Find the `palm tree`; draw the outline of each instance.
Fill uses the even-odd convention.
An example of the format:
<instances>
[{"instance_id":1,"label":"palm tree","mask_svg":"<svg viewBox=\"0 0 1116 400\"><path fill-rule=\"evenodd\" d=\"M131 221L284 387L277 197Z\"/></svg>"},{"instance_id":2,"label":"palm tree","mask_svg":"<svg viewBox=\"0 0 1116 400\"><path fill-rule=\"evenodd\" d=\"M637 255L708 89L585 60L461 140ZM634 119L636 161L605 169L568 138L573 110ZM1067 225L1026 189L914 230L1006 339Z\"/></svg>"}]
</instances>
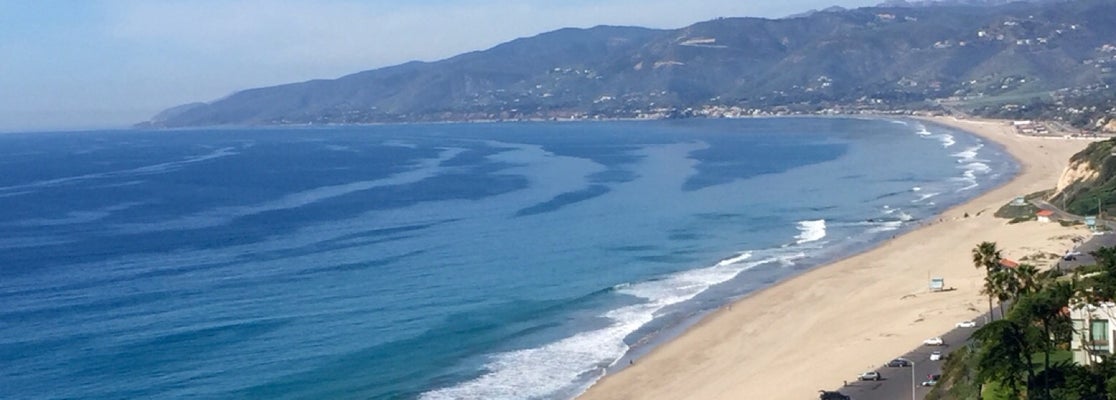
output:
<instances>
[{"instance_id":1,"label":"palm tree","mask_svg":"<svg viewBox=\"0 0 1116 400\"><path fill-rule=\"evenodd\" d=\"M1042 289L1042 283L1040 279L1041 274L1035 266L1030 264L1021 264L1016 268L1011 270L1014 278L1014 288L1013 298L1017 300L1022 296L1028 294L1035 293Z\"/></svg>"},{"instance_id":2,"label":"palm tree","mask_svg":"<svg viewBox=\"0 0 1116 400\"><path fill-rule=\"evenodd\" d=\"M1006 314L1004 308L1004 303L1016 298L1015 294L1019 292L1019 286L1014 274L1013 268L999 268L991 273L988 278L991 282L993 294L998 301L998 305L1002 319Z\"/></svg>"},{"instance_id":3,"label":"palm tree","mask_svg":"<svg viewBox=\"0 0 1116 400\"><path fill-rule=\"evenodd\" d=\"M1040 273L1036 267L1029 264L1021 264L1014 268L1001 268L994 273L995 277L994 282L999 286L995 294L1000 302L1001 311L1001 315L1004 315L1003 304L1006 301L1011 300L1010 307L1014 307L1013 303L1025 296L1036 292L1041 289L1039 278Z\"/></svg>"},{"instance_id":4,"label":"palm tree","mask_svg":"<svg viewBox=\"0 0 1116 400\"><path fill-rule=\"evenodd\" d=\"M1002 268L999 263L1002 257L1000 251L997 247L995 242L989 242L985 241L980 243L976 247L972 249L972 260L975 268L984 268L986 272L985 283L981 293L987 295L989 300L989 314L991 319L993 319L993 307L992 305L993 297L997 295L999 289L993 276L994 272Z\"/></svg>"}]
</instances>

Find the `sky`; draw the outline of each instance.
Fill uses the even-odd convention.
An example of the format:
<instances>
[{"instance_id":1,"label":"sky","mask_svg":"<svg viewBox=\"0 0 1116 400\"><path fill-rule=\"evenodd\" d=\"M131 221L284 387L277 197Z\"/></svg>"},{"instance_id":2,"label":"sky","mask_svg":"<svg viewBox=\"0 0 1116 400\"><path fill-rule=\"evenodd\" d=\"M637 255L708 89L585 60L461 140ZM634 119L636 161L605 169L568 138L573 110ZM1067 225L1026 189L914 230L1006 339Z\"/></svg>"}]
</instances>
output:
<instances>
[{"instance_id":1,"label":"sky","mask_svg":"<svg viewBox=\"0 0 1116 400\"><path fill-rule=\"evenodd\" d=\"M432 61L561 28L620 25L670 29L720 17L779 17L835 5L852 8L877 4L883 0L706 0L695 2L671 0L213 0L0 0L0 132L115 128L143 121L164 109L185 103L213 101L243 89L317 79L327 79L414 60Z\"/></svg>"}]
</instances>

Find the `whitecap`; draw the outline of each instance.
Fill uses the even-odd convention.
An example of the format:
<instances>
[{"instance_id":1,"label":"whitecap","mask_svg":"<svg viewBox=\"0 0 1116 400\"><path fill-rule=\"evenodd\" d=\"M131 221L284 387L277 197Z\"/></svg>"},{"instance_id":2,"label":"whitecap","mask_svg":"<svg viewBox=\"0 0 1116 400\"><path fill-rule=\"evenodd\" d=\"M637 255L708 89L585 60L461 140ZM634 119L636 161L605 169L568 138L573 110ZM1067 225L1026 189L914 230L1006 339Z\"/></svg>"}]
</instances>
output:
<instances>
[{"instance_id":1,"label":"whitecap","mask_svg":"<svg viewBox=\"0 0 1116 400\"><path fill-rule=\"evenodd\" d=\"M818 220L812 220L800 221L797 223L797 227L800 232L799 235L795 236L796 244L800 244L818 241L826 236L826 222L823 218Z\"/></svg>"},{"instance_id":2,"label":"whitecap","mask_svg":"<svg viewBox=\"0 0 1116 400\"><path fill-rule=\"evenodd\" d=\"M801 259L806 258L807 255L803 252L799 252L797 253L791 254L777 257L777 261L780 265L784 267L788 267L796 265L795 261Z\"/></svg>"},{"instance_id":3,"label":"whitecap","mask_svg":"<svg viewBox=\"0 0 1116 400\"><path fill-rule=\"evenodd\" d=\"M902 221L887 221L871 228L866 232L871 233L880 233L890 231L898 230L902 225Z\"/></svg>"},{"instance_id":4,"label":"whitecap","mask_svg":"<svg viewBox=\"0 0 1116 400\"><path fill-rule=\"evenodd\" d=\"M600 316L610 321L608 327L579 333L538 347L494 354L484 366L485 373L479 377L453 386L423 393L419 398L432 400L451 399L515 399L556 397L557 394L573 394L580 393L602 376L606 367L614 365L630 348L623 339L654 319L656 313L668 306L692 299L712 286L729 280L746 270L770 262L789 263L806 255L800 253L781 257L770 257L746 263L742 262L746 257L751 257L751 252L745 252L721 261L714 266L671 274L663 278L625 285L615 285L616 292L642 299L646 302L609 311ZM592 378L590 382L583 382L587 375Z\"/></svg>"},{"instance_id":5,"label":"whitecap","mask_svg":"<svg viewBox=\"0 0 1116 400\"><path fill-rule=\"evenodd\" d=\"M926 200L933 197L937 196L941 194L940 192L932 192L928 193L925 193L919 196L920 197L912 201L912 203L918 203Z\"/></svg>"},{"instance_id":6,"label":"whitecap","mask_svg":"<svg viewBox=\"0 0 1116 400\"><path fill-rule=\"evenodd\" d=\"M719 267L727 266L739 263L751 258L752 254L751 252L743 252L732 257L722 260L715 265Z\"/></svg>"},{"instance_id":7,"label":"whitecap","mask_svg":"<svg viewBox=\"0 0 1116 400\"><path fill-rule=\"evenodd\" d=\"M952 146L956 144L956 142L953 136L949 134L943 134L939 136L939 139L942 143L943 147L947 148Z\"/></svg>"}]
</instances>

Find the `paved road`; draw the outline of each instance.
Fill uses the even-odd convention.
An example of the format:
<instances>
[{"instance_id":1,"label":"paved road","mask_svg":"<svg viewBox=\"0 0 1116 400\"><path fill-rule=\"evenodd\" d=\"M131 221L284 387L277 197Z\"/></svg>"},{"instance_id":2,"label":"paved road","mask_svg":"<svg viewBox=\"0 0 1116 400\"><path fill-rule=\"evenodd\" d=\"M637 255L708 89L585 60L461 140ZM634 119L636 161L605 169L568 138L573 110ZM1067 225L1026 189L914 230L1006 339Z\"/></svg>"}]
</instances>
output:
<instances>
[{"instance_id":1,"label":"paved road","mask_svg":"<svg viewBox=\"0 0 1116 400\"><path fill-rule=\"evenodd\" d=\"M972 332L979 328L985 321L987 314L976 321L978 326L971 328L956 328L941 336L946 345L940 346L922 346L900 357L905 358L914 362L914 367L889 367L883 366L888 360L880 360L881 366L875 370L881 372L882 381L857 381L855 376L849 378L848 386L838 389L843 393L850 396L853 400L901 400L911 398L912 392L912 368L914 375L914 386L915 399L921 399L929 392L930 388L921 386L921 382L926 381L929 374L940 374L942 365L945 361L944 356L964 346ZM939 361L928 360L932 351L942 351L943 359Z\"/></svg>"},{"instance_id":2,"label":"paved road","mask_svg":"<svg viewBox=\"0 0 1116 400\"><path fill-rule=\"evenodd\" d=\"M1064 270L1071 270L1083 265L1090 265L1095 264L1095 260L1089 253L1101 247L1109 247L1116 246L1116 226L1112 221L1106 220L1098 220L1097 223L1106 225L1110 230L1100 235L1089 236L1085 237L1086 241L1073 250L1082 253L1073 260L1061 260L1055 267ZM1063 220L1084 221L1083 217L1071 214L1046 201L1040 200L1033 200L1031 203L1038 207L1051 210L1055 213L1054 217L1059 220Z\"/></svg>"},{"instance_id":3,"label":"paved road","mask_svg":"<svg viewBox=\"0 0 1116 400\"><path fill-rule=\"evenodd\" d=\"M1077 247L1076 251L1082 253L1074 259L1070 261L1064 260L1059 261L1055 268L1063 270L1072 270L1083 265L1091 265L1096 263L1094 258L1089 254L1101 247L1109 247L1116 246L1116 232L1109 231L1102 235L1095 235L1091 237L1087 237L1087 239L1084 243Z\"/></svg>"}]
</instances>

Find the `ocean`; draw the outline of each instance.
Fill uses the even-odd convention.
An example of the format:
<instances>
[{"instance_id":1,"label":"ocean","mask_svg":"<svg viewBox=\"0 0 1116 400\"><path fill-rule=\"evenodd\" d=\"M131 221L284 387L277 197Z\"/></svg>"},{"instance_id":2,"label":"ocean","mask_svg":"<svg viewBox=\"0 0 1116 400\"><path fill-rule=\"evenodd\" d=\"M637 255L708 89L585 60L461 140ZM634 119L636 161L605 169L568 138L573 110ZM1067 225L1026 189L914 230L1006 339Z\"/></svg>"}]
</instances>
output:
<instances>
[{"instance_id":1,"label":"ocean","mask_svg":"<svg viewBox=\"0 0 1116 400\"><path fill-rule=\"evenodd\" d=\"M725 303L817 266L865 250L1013 177L1019 168L1001 148L966 133L913 120L833 118L770 118L766 119L398 125L330 127L104 131L0 134L0 399L246 398L301 399L563 399L575 397L611 368L617 368Z\"/></svg>"}]
</instances>

